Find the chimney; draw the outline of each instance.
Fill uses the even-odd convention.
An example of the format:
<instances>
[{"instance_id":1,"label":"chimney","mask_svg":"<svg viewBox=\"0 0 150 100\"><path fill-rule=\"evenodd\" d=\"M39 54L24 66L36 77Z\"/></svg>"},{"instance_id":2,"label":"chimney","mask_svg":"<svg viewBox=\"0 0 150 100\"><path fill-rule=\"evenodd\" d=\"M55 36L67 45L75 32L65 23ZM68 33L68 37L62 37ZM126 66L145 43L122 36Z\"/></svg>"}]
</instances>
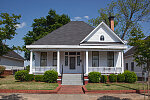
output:
<instances>
[{"instance_id":1,"label":"chimney","mask_svg":"<svg viewBox=\"0 0 150 100\"><path fill-rule=\"evenodd\" d=\"M110 26L111 30L112 29L113 32L114 30L114 16L110 16L109 18Z\"/></svg>"}]
</instances>

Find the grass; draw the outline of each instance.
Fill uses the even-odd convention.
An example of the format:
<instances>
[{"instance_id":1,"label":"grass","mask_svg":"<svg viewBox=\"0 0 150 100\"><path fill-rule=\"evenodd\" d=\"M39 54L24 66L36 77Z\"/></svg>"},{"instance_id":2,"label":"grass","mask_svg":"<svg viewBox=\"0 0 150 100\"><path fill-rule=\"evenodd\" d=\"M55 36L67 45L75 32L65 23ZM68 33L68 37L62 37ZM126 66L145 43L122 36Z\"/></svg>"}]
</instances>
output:
<instances>
[{"instance_id":1,"label":"grass","mask_svg":"<svg viewBox=\"0 0 150 100\"><path fill-rule=\"evenodd\" d=\"M105 83L107 84L102 83L98 84L99 83L88 83L86 86L87 90L144 90L144 87L142 83ZM146 84L145 87L146 89Z\"/></svg>"},{"instance_id":2,"label":"grass","mask_svg":"<svg viewBox=\"0 0 150 100\"><path fill-rule=\"evenodd\" d=\"M22 82L15 80L14 76L12 75L11 75L4 77L0 77L0 89L10 89L25 90L52 90L56 89L57 86L58 88L58 84L56 83L52 83L38 82L30 81L32 82Z\"/></svg>"}]
</instances>

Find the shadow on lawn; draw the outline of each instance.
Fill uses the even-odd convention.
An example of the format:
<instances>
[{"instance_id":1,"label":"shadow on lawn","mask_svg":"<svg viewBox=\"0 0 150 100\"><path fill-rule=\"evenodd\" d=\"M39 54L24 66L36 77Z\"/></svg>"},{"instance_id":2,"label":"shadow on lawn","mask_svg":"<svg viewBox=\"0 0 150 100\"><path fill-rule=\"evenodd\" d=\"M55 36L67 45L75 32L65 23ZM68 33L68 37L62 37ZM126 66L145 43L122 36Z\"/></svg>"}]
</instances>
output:
<instances>
[{"instance_id":1,"label":"shadow on lawn","mask_svg":"<svg viewBox=\"0 0 150 100\"><path fill-rule=\"evenodd\" d=\"M12 94L10 95L0 95L1 99L0 100L28 100L24 98L18 94Z\"/></svg>"},{"instance_id":2,"label":"shadow on lawn","mask_svg":"<svg viewBox=\"0 0 150 100\"><path fill-rule=\"evenodd\" d=\"M5 76L0 76L0 78L5 78Z\"/></svg>"},{"instance_id":3,"label":"shadow on lawn","mask_svg":"<svg viewBox=\"0 0 150 100\"><path fill-rule=\"evenodd\" d=\"M100 97L96 100L132 100L128 98L126 98L120 99L119 97L107 96L102 96L104 97Z\"/></svg>"}]
</instances>

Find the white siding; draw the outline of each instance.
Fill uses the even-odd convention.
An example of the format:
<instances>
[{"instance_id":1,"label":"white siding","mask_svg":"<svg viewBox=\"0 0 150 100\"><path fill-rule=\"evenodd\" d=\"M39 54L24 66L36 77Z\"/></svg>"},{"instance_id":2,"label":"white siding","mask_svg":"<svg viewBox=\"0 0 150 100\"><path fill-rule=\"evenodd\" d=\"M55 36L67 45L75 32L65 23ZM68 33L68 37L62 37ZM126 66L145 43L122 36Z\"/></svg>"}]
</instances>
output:
<instances>
[{"instance_id":1,"label":"white siding","mask_svg":"<svg viewBox=\"0 0 150 100\"><path fill-rule=\"evenodd\" d=\"M140 67L135 65L137 65L137 64L134 60L133 56L127 56L129 57L124 57L124 68L126 71L126 63L128 63L128 70L132 71L131 70L131 62L134 62L134 71L137 75L138 77L142 77L142 70L144 70ZM148 75L148 74L147 73L147 75Z\"/></svg>"},{"instance_id":2,"label":"white siding","mask_svg":"<svg viewBox=\"0 0 150 100\"><path fill-rule=\"evenodd\" d=\"M90 34L92 35L88 37L85 41L92 42L120 42L120 40L113 34L104 27L104 25L102 25L92 34ZM104 35L104 41L100 41L100 36L103 35Z\"/></svg>"},{"instance_id":3,"label":"white siding","mask_svg":"<svg viewBox=\"0 0 150 100\"><path fill-rule=\"evenodd\" d=\"M10 66L14 67L13 66L16 68L17 67L24 67L24 61L10 58L4 57L0 57L0 65L3 65L7 68L5 69L10 69Z\"/></svg>"}]
</instances>

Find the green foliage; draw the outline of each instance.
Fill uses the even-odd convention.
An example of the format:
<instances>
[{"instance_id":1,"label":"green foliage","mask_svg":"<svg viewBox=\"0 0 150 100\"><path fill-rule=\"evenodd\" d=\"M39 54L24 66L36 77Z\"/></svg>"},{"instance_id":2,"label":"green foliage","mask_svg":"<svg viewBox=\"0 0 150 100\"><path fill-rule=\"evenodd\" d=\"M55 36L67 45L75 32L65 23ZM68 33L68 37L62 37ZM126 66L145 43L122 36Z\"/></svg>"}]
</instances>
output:
<instances>
[{"instance_id":1,"label":"green foliage","mask_svg":"<svg viewBox=\"0 0 150 100\"><path fill-rule=\"evenodd\" d=\"M44 80L43 79L43 75L35 75L35 81L40 82L38 81L43 82Z\"/></svg>"},{"instance_id":2,"label":"green foliage","mask_svg":"<svg viewBox=\"0 0 150 100\"><path fill-rule=\"evenodd\" d=\"M89 22L91 25L96 26L102 21L104 21L109 27L109 22L108 17L111 16L115 16L115 20L114 18L115 24L115 34L116 32L119 36L120 34L121 39L128 39L129 36L131 31L133 28L141 25L143 21L145 22L150 20L150 1L148 0L116 0L116 1L109 2L111 3L105 8L103 8L98 11L99 15L97 18L90 19Z\"/></svg>"},{"instance_id":3,"label":"green foliage","mask_svg":"<svg viewBox=\"0 0 150 100\"><path fill-rule=\"evenodd\" d=\"M137 80L137 75L133 72L127 70L123 73L125 77L125 82L130 83L135 83Z\"/></svg>"},{"instance_id":4,"label":"green foliage","mask_svg":"<svg viewBox=\"0 0 150 100\"><path fill-rule=\"evenodd\" d=\"M25 76L25 81L30 81L34 80L34 75L32 74L27 74L26 78Z\"/></svg>"},{"instance_id":5,"label":"green foliage","mask_svg":"<svg viewBox=\"0 0 150 100\"><path fill-rule=\"evenodd\" d=\"M30 73L26 70L20 70L22 71L17 71L15 74L15 79L18 80L22 81L26 81L26 76Z\"/></svg>"},{"instance_id":6,"label":"green foliage","mask_svg":"<svg viewBox=\"0 0 150 100\"><path fill-rule=\"evenodd\" d=\"M112 82L116 82L117 80L117 75L113 74L110 74L109 77L109 81Z\"/></svg>"},{"instance_id":7,"label":"green foliage","mask_svg":"<svg viewBox=\"0 0 150 100\"><path fill-rule=\"evenodd\" d=\"M28 61L30 57L29 53L31 52L25 48L25 45L29 45L48 34L60 27L68 23L69 21L70 23L70 18L68 17L69 16L64 14L60 15L56 14L56 11L55 10L51 10L47 13L49 14L45 17L38 18L34 19L34 21L32 25L32 29L34 30L28 32L23 39L25 44L24 45L23 50L24 48L25 53L25 57Z\"/></svg>"},{"instance_id":8,"label":"green foliage","mask_svg":"<svg viewBox=\"0 0 150 100\"><path fill-rule=\"evenodd\" d=\"M89 81L93 83L99 83L100 82L101 74L102 73L96 72L90 72L88 75Z\"/></svg>"},{"instance_id":9,"label":"green foliage","mask_svg":"<svg viewBox=\"0 0 150 100\"><path fill-rule=\"evenodd\" d=\"M29 73L30 69L30 65L28 65L27 67L26 65L26 69Z\"/></svg>"},{"instance_id":10,"label":"green foliage","mask_svg":"<svg viewBox=\"0 0 150 100\"><path fill-rule=\"evenodd\" d=\"M43 77L44 81L49 83L53 83L57 82L58 76L58 75L57 71L53 70L50 70L45 72Z\"/></svg>"},{"instance_id":11,"label":"green foliage","mask_svg":"<svg viewBox=\"0 0 150 100\"><path fill-rule=\"evenodd\" d=\"M117 82L125 82L125 78L124 74L118 74L117 77Z\"/></svg>"},{"instance_id":12,"label":"green foliage","mask_svg":"<svg viewBox=\"0 0 150 100\"><path fill-rule=\"evenodd\" d=\"M14 14L10 15L7 13L0 13L0 56L1 56L8 53L8 52L12 50L17 49L16 47L12 46L11 47L7 45L6 46L6 41L9 40L13 39L14 37L17 33L15 32L17 27L17 24L19 24L18 20L20 19L21 15L18 15L20 16Z\"/></svg>"},{"instance_id":13,"label":"green foliage","mask_svg":"<svg viewBox=\"0 0 150 100\"><path fill-rule=\"evenodd\" d=\"M106 83L107 79L107 75L102 75L101 78L101 80L99 80L103 83Z\"/></svg>"},{"instance_id":14,"label":"green foliage","mask_svg":"<svg viewBox=\"0 0 150 100\"><path fill-rule=\"evenodd\" d=\"M0 75L3 74L6 68L4 66L0 66Z\"/></svg>"}]
</instances>

